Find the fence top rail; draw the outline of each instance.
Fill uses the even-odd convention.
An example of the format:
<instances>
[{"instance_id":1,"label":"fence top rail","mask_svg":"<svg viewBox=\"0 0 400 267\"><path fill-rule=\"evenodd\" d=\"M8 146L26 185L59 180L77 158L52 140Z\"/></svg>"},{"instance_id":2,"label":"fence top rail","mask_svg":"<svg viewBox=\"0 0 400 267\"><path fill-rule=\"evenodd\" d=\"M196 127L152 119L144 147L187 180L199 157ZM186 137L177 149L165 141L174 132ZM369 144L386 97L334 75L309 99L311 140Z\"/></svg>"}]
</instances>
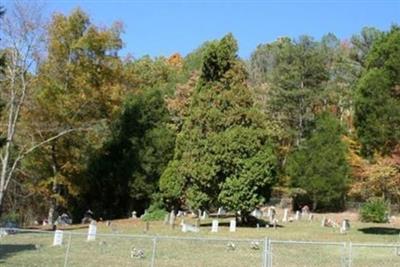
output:
<instances>
[{"instance_id":1,"label":"fence top rail","mask_svg":"<svg viewBox=\"0 0 400 267\"><path fill-rule=\"evenodd\" d=\"M353 247L387 247L400 248L400 243L367 243L339 242L322 241L302 240L273 240L267 237L263 238L236 238L218 237L184 236L153 235L128 234L112 233L96 233L96 236L103 237L128 238L140 238L152 240L152 239L165 240L189 240L212 241L224 241L247 242L263 242L267 240L272 243L277 244L299 244L320 245L343 246L349 244ZM32 233L53 235L55 231L50 231L35 229L11 228L0 228L0 232L7 231L23 233ZM78 232L71 230L63 230L66 234L70 235L83 236L87 236L87 232Z\"/></svg>"},{"instance_id":2,"label":"fence top rail","mask_svg":"<svg viewBox=\"0 0 400 267\"><path fill-rule=\"evenodd\" d=\"M400 243L390 243L386 244L378 243L351 243L351 246L354 247L384 247L395 248L399 248L400 250Z\"/></svg>"},{"instance_id":3,"label":"fence top rail","mask_svg":"<svg viewBox=\"0 0 400 267\"><path fill-rule=\"evenodd\" d=\"M339 242L321 241L312 241L294 240L272 240L269 242L277 244L301 244L320 245L326 245L339 246L343 246L347 243L345 242Z\"/></svg>"}]
</instances>

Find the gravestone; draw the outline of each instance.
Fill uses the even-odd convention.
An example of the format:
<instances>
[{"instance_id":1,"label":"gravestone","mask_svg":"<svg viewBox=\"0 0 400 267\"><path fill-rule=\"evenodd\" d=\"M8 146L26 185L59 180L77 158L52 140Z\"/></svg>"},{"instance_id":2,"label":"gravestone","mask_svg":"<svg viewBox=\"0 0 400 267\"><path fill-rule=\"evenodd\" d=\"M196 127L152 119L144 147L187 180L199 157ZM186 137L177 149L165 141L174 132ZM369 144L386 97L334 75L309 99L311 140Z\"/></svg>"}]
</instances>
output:
<instances>
[{"instance_id":1,"label":"gravestone","mask_svg":"<svg viewBox=\"0 0 400 267\"><path fill-rule=\"evenodd\" d=\"M268 207L267 213L267 217L270 218L271 214L271 210L272 212L271 207Z\"/></svg>"},{"instance_id":2,"label":"gravestone","mask_svg":"<svg viewBox=\"0 0 400 267\"><path fill-rule=\"evenodd\" d=\"M175 214L175 212L173 211L171 211L169 218L169 223L173 229L175 225L175 217L176 219Z\"/></svg>"},{"instance_id":3,"label":"gravestone","mask_svg":"<svg viewBox=\"0 0 400 267\"><path fill-rule=\"evenodd\" d=\"M284 209L284 213L283 217L282 222L287 222L288 220L288 209L286 208Z\"/></svg>"},{"instance_id":4,"label":"gravestone","mask_svg":"<svg viewBox=\"0 0 400 267\"><path fill-rule=\"evenodd\" d=\"M273 207L270 207L270 210L268 219L271 224L275 219L276 214L276 210L275 207L271 206Z\"/></svg>"},{"instance_id":5,"label":"gravestone","mask_svg":"<svg viewBox=\"0 0 400 267\"><path fill-rule=\"evenodd\" d=\"M65 213L64 213L58 217L56 221L57 224L64 225L68 225L72 224L72 219Z\"/></svg>"},{"instance_id":6,"label":"gravestone","mask_svg":"<svg viewBox=\"0 0 400 267\"><path fill-rule=\"evenodd\" d=\"M295 216L295 220L298 220L296 221L300 220L300 211L297 210Z\"/></svg>"},{"instance_id":7,"label":"gravestone","mask_svg":"<svg viewBox=\"0 0 400 267\"><path fill-rule=\"evenodd\" d=\"M199 232L199 228L193 225L184 223L182 225L182 232L193 232L195 233Z\"/></svg>"},{"instance_id":8,"label":"gravestone","mask_svg":"<svg viewBox=\"0 0 400 267\"><path fill-rule=\"evenodd\" d=\"M197 218L195 222L196 227L199 228L200 226L200 218Z\"/></svg>"},{"instance_id":9,"label":"gravestone","mask_svg":"<svg viewBox=\"0 0 400 267\"><path fill-rule=\"evenodd\" d=\"M251 214L253 217L260 219L262 216L262 215L261 211L257 208L253 210Z\"/></svg>"},{"instance_id":10,"label":"gravestone","mask_svg":"<svg viewBox=\"0 0 400 267\"><path fill-rule=\"evenodd\" d=\"M61 230L56 230L54 234L53 245L54 246L61 246L63 241L63 231Z\"/></svg>"},{"instance_id":11,"label":"gravestone","mask_svg":"<svg viewBox=\"0 0 400 267\"><path fill-rule=\"evenodd\" d=\"M219 216L227 214L226 213L226 212L223 207L220 207L218 210L217 215Z\"/></svg>"},{"instance_id":12,"label":"gravestone","mask_svg":"<svg viewBox=\"0 0 400 267\"><path fill-rule=\"evenodd\" d=\"M314 219L314 214L310 213L308 217L308 220L311 221Z\"/></svg>"},{"instance_id":13,"label":"gravestone","mask_svg":"<svg viewBox=\"0 0 400 267\"><path fill-rule=\"evenodd\" d=\"M346 233L350 228L350 221L348 219L344 219L342 222L340 230L340 233Z\"/></svg>"},{"instance_id":14,"label":"gravestone","mask_svg":"<svg viewBox=\"0 0 400 267\"><path fill-rule=\"evenodd\" d=\"M301 210L302 215L306 216L310 213L310 209L309 209L308 205L304 205Z\"/></svg>"},{"instance_id":15,"label":"gravestone","mask_svg":"<svg viewBox=\"0 0 400 267\"><path fill-rule=\"evenodd\" d=\"M203 211L203 213L201 217L202 220L204 220L208 218L208 214L207 211Z\"/></svg>"},{"instance_id":16,"label":"gravestone","mask_svg":"<svg viewBox=\"0 0 400 267\"><path fill-rule=\"evenodd\" d=\"M183 211L179 210L177 214L177 217L182 217L183 215Z\"/></svg>"},{"instance_id":17,"label":"gravestone","mask_svg":"<svg viewBox=\"0 0 400 267\"><path fill-rule=\"evenodd\" d=\"M325 227L327 219L325 218L327 217L323 217L321 223L321 227Z\"/></svg>"},{"instance_id":18,"label":"gravestone","mask_svg":"<svg viewBox=\"0 0 400 267\"><path fill-rule=\"evenodd\" d=\"M91 222L93 219L93 213L90 209L86 211L82 220L81 221L82 225L83 224L91 223Z\"/></svg>"},{"instance_id":19,"label":"gravestone","mask_svg":"<svg viewBox=\"0 0 400 267\"><path fill-rule=\"evenodd\" d=\"M197 212L197 216L195 217L200 218L202 216L202 212L201 209L198 209Z\"/></svg>"},{"instance_id":20,"label":"gravestone","mask_svg":"<svg viewBox=\"0 0 400 267\"><path fill-rule=\"evenodd\" d=\"M137 219L137 212L136 211L132 211L132 217L130 218L134 219Z\"/></svg>"},{"instance_id":21,"label":"gravestone","mask_svg":"<svg viewBox=\"0 0 400 267\"><path fill-rule=\"evenodd\" d=\"M94 241L96 238L96 234L97 230L96 221L94 220L93 219L89 225L88 233L87 237L87 241Z\"/></svg>"},{"instance_id":22,"label":"gravestone","mask_svg":"<svg viewBox=\"0 0 400 267\"><path fill-rule=\"evenodd\" d=\"M145 227L144 231L147 232L149 231L150 227L150 222L148 221L145 222Z\"/></svg>"},{"instance_id":23,"label":"gravestone","mask_svg":"<svg viewBox=\"0 0 400 267\"><path fill-rule=\"evenodd\" d=\"M165 215L163 224L166 225L169 223L170 216L169 218L170 214L169 213Z\"/></svg>"},{"instance_id":24,"label":"gravestone","mask_svg":"<svg viewBox=\"0 0 400 267\"><path fill-rule=\"evenodd\" d=\"M229 231L232 232L236 232L236 221L237 220L234 219L230 220L230 224Z\"/></svg>"},{"instance_id":25,"label":"gravestone","mask_svg":"<svg viewBox=\"0 0 400 267\"><path fill-rule=\"evenodd\" d=\"M219 224L218 220L214 219L213 221L212 219L212 227L211 232L218 232L218 228Z\"/></svg>"}]
</instances>

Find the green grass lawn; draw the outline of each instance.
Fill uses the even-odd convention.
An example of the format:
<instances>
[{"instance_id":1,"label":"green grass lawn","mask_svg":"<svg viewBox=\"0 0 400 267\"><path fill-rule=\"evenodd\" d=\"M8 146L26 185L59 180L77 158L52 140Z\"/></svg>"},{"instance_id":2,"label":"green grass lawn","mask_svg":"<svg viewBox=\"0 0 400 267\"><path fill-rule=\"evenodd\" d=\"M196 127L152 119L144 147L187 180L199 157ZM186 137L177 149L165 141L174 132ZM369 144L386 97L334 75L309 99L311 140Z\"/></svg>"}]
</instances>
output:
<instances>
[{"instance_id":1,"label":"green grass lawn","mask_svg":"<svg viewBox=\"0 0 400 267\"><path fill-rule=\"evenodd\" d=\"M154 236L159 236L156 243L155 266L261 266L264 253L263 240L267 237L273 240L285 240L341 242L335 245L277 242L272 244L272 266L341 266L349 255L349 248L344 246L342 242L352 242L352 266L400 266L400 256L396 256L396 249L392 247L358 247L356 243L378 243L391 244L400 242L399 235L399 229L390 224L370 224L358 222L352 222L350 231L346 234L340 234L338 229L320 227L320 218L317 217L313 222L303 221L282 224L277 229L269 228L262 228L238 227L235 233L229 233L229 218L221 219L219 233L211 233L211 220L202 221L200 233L182 233L178 224L174 230L160 222L150 222L149 231L145 232L145 223L139 220L121 220L112 222L112 227L107 227L105 223L100 222L97 226L98 235L95 241L86 242L87 226L77 225L65 229L63 245L58 247L52 247L53 233L23 233L5 236L0 239L0 266L64 266L65 254L69 249L68 266L150 266L153 248ZM133 248L143 250L145 258L131 258L131 252ZM252 249L251 240L260 240L259 249ZM230 241L226 239L231 239L236 249L230 250L227 245ZM194 223L190 218L184 221ZM207 239L194 239L198 237Z\"/></svg>"}]
</instances>

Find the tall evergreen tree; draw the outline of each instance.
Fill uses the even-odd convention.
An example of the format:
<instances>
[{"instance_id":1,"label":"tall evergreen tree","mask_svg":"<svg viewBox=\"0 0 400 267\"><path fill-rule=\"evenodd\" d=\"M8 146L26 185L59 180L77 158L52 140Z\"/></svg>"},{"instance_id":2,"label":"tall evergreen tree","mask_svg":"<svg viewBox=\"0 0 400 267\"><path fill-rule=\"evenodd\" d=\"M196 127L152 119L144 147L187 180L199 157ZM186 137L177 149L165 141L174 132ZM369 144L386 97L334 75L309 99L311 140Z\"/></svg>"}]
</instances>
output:
<instances>
[{"instance_id":1,"label":"tall evergreen tree","mask_svg":"<svg viewBox=\"0 0 400 267\"><path fill-rule=\"evenodd\" d=\"M376 152L384 154L390 153L394 147L400 143L400 27L394 25L390 32L384 34L382 38L375 43L367 57L366 62L366 70L363 74L358 83L355 99L355 124L358 136L362 146L362 153L367 156L371 156Z\"/></svg>"},{"instance_id":2,"label":"tall evergreen tree","mask_svg":"<svg viewBox=\"0 0 400 267\"><path fill-rule=\"evenodd\" d=\"M128 215L130 211L135 210L141 213L148 207L153 195L157 192L159 179L168 162L172 157L175 137L172 129L168 128L169 117L161 90L150 89L142 93L130 96L125 102L123 110L120 116L111 128L112 133L110 138L99 151L95 152L89 163L87 173L88 178L82 199L86 206L94 211L96 215L105 218L118 218Z\"/></svg>"},{"instance_id":3,"label":"tall evergreen tree","mask_svg":"<svg viewBox=\"0 0 400 267\"><path fill-rule=\"evenodd\" d=\"M341 139L342 129L337 119L327 113L322 113L316 121L316 126L311 135L310 139L306 140L294 153L290 155L286 168L286 174L291 177L292 187L302 189L304 193L296 198L296 204L312 204L313 210L337 210L343 208L345 195L349 176L349 169L346 158L346 146Z\"/></svg>"},{"instance_id":4,"label":"tall evergreen tree","mask_svg":"<svg viewBox=\"0 0 400 267\"><path fill-rule=\"evenodd\" d=\"M241 211L244 219L255 205L263 203L269 196L276 177L276 159L271 138L275 129L268 122L263 115L254 105L251 93L246 84L246 73L242 62L237 59L237 43L230 33L217 42L211 43L204 55L201 75L193 96L188 116L185 120L181 131L177 137L174 158L169 164L160 181L160 187L167 201L171 206L184 204L192 208L214 208L221 205L236 211Z\"/></svg>"}]
</instances>

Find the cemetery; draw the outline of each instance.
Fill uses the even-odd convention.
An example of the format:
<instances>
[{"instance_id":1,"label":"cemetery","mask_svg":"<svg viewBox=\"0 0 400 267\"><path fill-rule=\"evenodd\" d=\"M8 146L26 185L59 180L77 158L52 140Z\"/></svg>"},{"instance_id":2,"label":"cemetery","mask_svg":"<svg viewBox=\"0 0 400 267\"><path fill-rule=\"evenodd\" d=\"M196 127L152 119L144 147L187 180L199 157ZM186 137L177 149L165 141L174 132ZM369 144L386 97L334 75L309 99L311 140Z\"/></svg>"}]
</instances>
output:
<instances>
[{"instance_id":1,"label":"cemetery","mask_svg":"<svg viewBox=\"0 0 400 267\"><path fill-rule=\"evenodd\" d=\"M308 209L294 212L289 209L270 206L263 212L256 210L253 214L259 222L254 226L240 226L230 212L184 212L170 213L161 221L145 221L137 217L110 221L94 221L84 224L59 224L56 231L51 231L48 225L6 232L3 228L0 240L1 249L0 253L2 266L21 266L29 262L37 266L182 266L190 265L197 266L349 266L349 256L352 266L376 266L381 263L387 266L398 266L400 262L400 249L395 246L400 243L399 229L400 223L394 216L388 224L362 223L355 212L331 213L311 213ZM264 252L271 248L271 255ZM349 252L350 243L352 247Z\"/></svg>"},{"instance_id":2,"label":"cemetery","mask_svg":"<svg viewBox=\"0 0 400 267\"><path fill-rule=\"evenodd\" d=\"M284 0L1 0L0 8L0 267L118 267L122 266L183 267L400 267L400 47L399 0Z\"/></svg>"}]
</instances>

